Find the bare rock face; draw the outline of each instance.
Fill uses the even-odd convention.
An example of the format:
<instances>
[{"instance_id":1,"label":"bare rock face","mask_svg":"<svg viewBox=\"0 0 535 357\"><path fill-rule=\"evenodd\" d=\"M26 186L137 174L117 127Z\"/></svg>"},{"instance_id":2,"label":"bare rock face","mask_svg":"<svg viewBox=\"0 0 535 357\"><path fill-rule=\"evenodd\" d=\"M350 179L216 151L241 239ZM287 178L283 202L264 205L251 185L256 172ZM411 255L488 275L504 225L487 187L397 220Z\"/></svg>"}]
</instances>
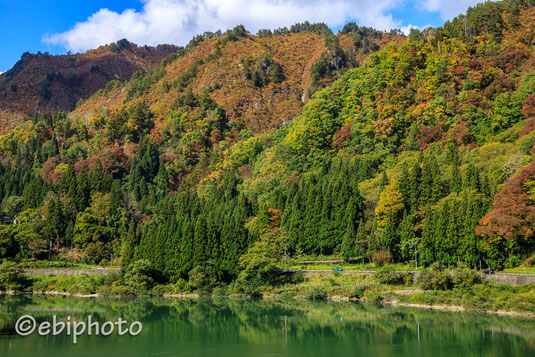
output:
<instances>
[{"instance_id":1,"label":"bare rock face","mask_svg":"<svg viewBox=\"0 0 535 357\"><path fill-rule=\"evenodd\" d=\"M52 56L47 53L40 53L34 54L24 53L14 67L0 76L0 108L3 114L10 113L15 117L32 116L35 112L44 111L69 111L74 108L78 100L87 98L100 89L105 87L108 82L112 80L127 81L137 71L145 73L158 64L168 55L177 51L178 47L171 45L160 45L156 47L138 46L125 40L121 40L115 44L100 47L81 54L73 54Z\"/></svg>"},{"instance_id":2,"label":"bare rock face","mask_svg":"<svg viewBox=\"0 0 535 357\"><path fill-rule=\"evenodd\" d=\"M437 30L435 29L437 28L429 27L423 30L422 31L422 35L423 35L425 39L427 39L432 36L434 36Z\"/></svg>"}]
</instances>

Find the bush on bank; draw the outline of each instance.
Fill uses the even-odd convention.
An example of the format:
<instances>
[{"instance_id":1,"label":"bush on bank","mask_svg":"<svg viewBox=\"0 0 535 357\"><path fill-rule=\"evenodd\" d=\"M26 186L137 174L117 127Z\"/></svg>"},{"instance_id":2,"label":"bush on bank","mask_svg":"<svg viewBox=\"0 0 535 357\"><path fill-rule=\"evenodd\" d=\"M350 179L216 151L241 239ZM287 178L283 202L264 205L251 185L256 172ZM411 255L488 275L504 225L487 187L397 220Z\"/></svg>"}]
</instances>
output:
<instances>
[{"instance_id":1,"label":"bush on bank","mask_svg":"<svg viewBox=\"0 0 535 357\"><path fill-rule=\"evenodd\" d=\"M273 285L261 284L256 280L239 279L228 285L214 284L208 271L200 269L193 273L189 281L181 279L163 284L158 275L147 261L136 261L128 266L122 273L116 273L103 276L94 275L64 276L35 276L28 278L12 263L0 264L0 290L29 291L53 291L84 295L97 293L102 296L128 296L161 295L168 293L196 293L216 297L239 296L278 296L282 298L304 298L312 300L320 300L339 296L367 302L382 302L394 299L402 303L411 303L429 305L458 305L472 310L485 311L502 310L535 313L535 285L511 286L482 280L476 272L465 267L460 267L451 271L446 270L443 266L435 265L422 271L414 285L410 283L407 276L412 277L411 273L401 273L386 265L373 275L331 274L313 274L305 276L301 274L287 274ZM419 287L425 291L413 290L403 294L396 293L401 286Z\"/></svg>"},{"instance_id":2,"label":"bush on bank","mask_svg":"<svg viewBox=\"0 0 535 357\"><path fill-rule=\"evenodd\" d=\"M0 265L0 291L24 291L29 287L30 283L22 271L16 264L9 262L5 262Z\"/></svg>"},{"instance_id":3,"label":"bush on bank","mask_svg":"<svg viewBox=\"0 0 535 357\"><path fill-rule=\"evenodd\" d=\"M395 285L408 285L406 286L412 285L413 281L412 272L403 272L399 271L394 267L385 265L380 268L374 273L374 277L378 282L382 284Z\"/></svg>"},{"instance_id":4,"label":"bush on bank","mask_svg":"<svg viewBox=\"0 0 535 357\"><path fill-rule=\"evenodd\" d=\"M454 288L468 288L481 282L481 277L473 270L463 266L460 266L451 271L446 270L444 266L438 263L436 263L421 272L417 280L417 285L424 290L448 290Z\"/></svg>"}]
</instances>

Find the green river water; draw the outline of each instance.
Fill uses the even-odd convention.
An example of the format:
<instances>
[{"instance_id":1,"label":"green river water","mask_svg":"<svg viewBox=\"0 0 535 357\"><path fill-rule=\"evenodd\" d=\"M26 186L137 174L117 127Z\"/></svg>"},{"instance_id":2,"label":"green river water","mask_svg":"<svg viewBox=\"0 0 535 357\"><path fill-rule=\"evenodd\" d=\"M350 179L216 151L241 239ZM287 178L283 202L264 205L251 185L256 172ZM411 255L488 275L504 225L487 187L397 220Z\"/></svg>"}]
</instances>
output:
<instances>
[{"instance_id":1,"label":"green river water","mask_svg":"<svg viewBox=\"0 0 535 357\"><path fill-rule=\"evenodd\" d=\"M228 357L251 356L394 356L398 357L415 356L449 357L454 356L535 356L535 319L471 313L437 311L345 302L317 302L288 300L178 299L101 299L52 296L0 296L0 357L17 356L104 356L108 357L131 356L223 356ZM74 345L72 335L65 334L41 336L35 331L29 336L19 336L15 329L16 320L25 315L33 315L38 325L45 321L52 322L55 315L57 321L86 321L89 315L97 322L124 320L141 322L143 329L137 336L119 335L115 332L108 336L82 334Z\"/></svg>"}]
</instances>

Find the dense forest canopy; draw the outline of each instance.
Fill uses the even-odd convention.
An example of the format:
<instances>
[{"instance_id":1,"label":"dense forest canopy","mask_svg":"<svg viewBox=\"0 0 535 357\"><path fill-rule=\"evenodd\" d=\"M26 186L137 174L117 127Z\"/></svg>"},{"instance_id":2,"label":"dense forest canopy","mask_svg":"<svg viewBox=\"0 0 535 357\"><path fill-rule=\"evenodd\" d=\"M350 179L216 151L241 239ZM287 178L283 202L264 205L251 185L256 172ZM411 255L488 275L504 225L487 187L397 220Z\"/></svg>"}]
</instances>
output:
<instances>
[{"instance_id":1,"label":"dense forest canopy","mask_svg":"<svg viewBox=\"0 0 535 357\"><path fill-rule=\"evenodd\" d=\"M217 281L266 279L281 261L282 255L341 255L347 260L407 262L419 255L419 262L501 267L519 265L534 253L535 223L535 10L533 1L507 1L482 3L433 32L413 30L405 42L393 42L380 50L374 42L387 34L348 23L337 36L323 24L298 24L288 29L260 30L257 37L286 36L307 31L322 34L326 49L309 68L311 98L293 121L255 131L213 98L214 87L191 90L202 65L219 59L228 43L254 39L242 26L228 32L201 35L146 75L135 75L128 83L114 83L97 95L105 98L121 88L128 94L120 104L94 115L40 114L0 138L0 194L2 214L0 229L0 257L13 260L58 258L93 263L120 261L123 267L144 258L168 280L175 281L201 273ZM253 59L243 54L238 75L258 91L264 87L277 88L288 79L284 66L268 54ZM211 52L179 73L174 84L163 81L166 69L202 43L216 39ZM173 102L163 115L148 93L172 94ZM364 50L368 57L361 65L356 59Z\"/></svg>"}]
</instances>

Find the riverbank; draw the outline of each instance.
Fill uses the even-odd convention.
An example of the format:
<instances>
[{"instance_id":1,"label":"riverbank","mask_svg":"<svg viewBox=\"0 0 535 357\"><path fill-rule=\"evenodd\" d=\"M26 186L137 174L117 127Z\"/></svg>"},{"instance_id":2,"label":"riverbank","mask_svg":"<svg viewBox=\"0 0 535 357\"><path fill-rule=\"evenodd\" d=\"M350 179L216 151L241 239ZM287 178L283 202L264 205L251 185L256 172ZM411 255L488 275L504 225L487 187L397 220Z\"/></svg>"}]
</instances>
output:
<instances>
[{"instance_id":1,"label":"riverbank","mask_svg":"<svg viewBox=\"0 0 535 357\"><path fill-rule=\"evenodd\" d=\"M394 302L384 302L390 305L408 307L410 308L427 309L444 311L465 312L471 312L489 314L493 314L506 316L517 317L522 317L535 318L535 313L519 312L514 311L498 310L468 310L462 306L452 305L431 305L417 304Z\"/></svg>"},{"instance_id":2,"label":"riverbank","mask_svg":"<svg viewBox=\"0 0 535 357\"><path fill-rule=\"evenodd\" d=\"M435 265L416 274L409 271L399 271L395 266L383 266L373 273L356 274L334 271L325 272L311 271L304 273L300 271L272 270L250 275L242 274L228 284L224 284L211 276L209 271L198 270L191 274L188 280L180 278L169 281L150 268L149 262L139 261L123 272L110 272L106 274L60 275L24 275L23 271L11 263L4 264L0 276L0 290L24 291L35 294L64 295L83 297L118 297L161 296L181 298L206 296L221 297L256 297L269 299L350 300L366 302L403 305L430 308L487 312L516 313L531 317L535 312L535 285L529 284L514 286L484 279L476 272L465 267L459 267L451 270L439 265Z\"/></svg>"},{"instance_id":3,"label":"riverbank","mask_svg":"<svg viewBox=\"0 0 535 357\"><path fill-rule=\"evenodd\" d=\"M514 317L535 318L535 313L527 312L504 310L495 310L471 309L458 305L433 305L401 302L397 298L377 301L370 301L346 296L332 295L327 295L323 300L338 302L357 302L376 303L384 305L397 306L412 308L456 312L464 312L490 314ZM80 298L100 298L104 297L123 298L133 298L130 296L103 296L97 293L89 294L83 294L58 291L39 291L25 292L3 291L0 295L32 295L37 296L41 295L48 296L60 296ZM196 299L206 297L206 296L193 293L187 294L161 294L160 297L174 299ZM265 295L260 297L260 299L273 300L289 299L302 300L311 300L304 295L298 295L289 298L280 295ZM232 299L253 299L249 296L239 295L231 295L227 296L216 296L218 299L222 297ZM138 297L147 297L147 295L142 295Z\"/></svg>"},{"instance_id":4,"label":"riverbank","mask_svg":"<svg viewBox=\"0 0 535 357\"><path fill-rule=\"evenodd\" d=\"M309 274L293 281L271 286L261 286L252 294L239 293L234 285L220 285L201 290L181 281L173 284L156 284L149 289L133 288L129 286L123 286L119 276L78 275L52 276L30 276L30 285L26 290L26 294L43 295L56 295L88 298L109 297L156 296L172 298L198 298L204 296L235 298L257 297L267 299L290 299L346 301L368 302L427 309L487 313L535 318L535 286L531 285L512 286L484 280L470 285L443 290L425 290L420 288L412 281L396 283L384 283L376 276L368 274L359 274L324 273L318 272Z\"/></svg>"}]
</instances>

